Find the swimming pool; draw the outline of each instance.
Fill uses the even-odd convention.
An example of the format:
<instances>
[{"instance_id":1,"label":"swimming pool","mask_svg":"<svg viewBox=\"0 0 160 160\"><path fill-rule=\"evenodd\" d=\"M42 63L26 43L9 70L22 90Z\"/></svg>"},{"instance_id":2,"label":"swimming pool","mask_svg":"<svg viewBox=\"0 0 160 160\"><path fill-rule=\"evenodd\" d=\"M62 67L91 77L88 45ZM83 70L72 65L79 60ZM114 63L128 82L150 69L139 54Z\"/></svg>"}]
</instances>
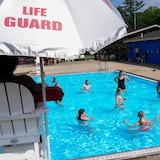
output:
<instances>
[{"instance_id":1,"label":"swimming pool","mask_svg":"<svg viewBox=\"0 0 160 160\"><path fill-rule=\"evenodd\" d=\"M154 120L156 114L160 114L160 98L157 97L156 89L156 84L155 82L128 75L131 81L127 83L127 92L121 95L128 98L125 102L125 110L112 110L115 105L115 93L117 86L113 79L119 74L116 72L109 72L107 73L99 72L97 73L69 74L67 75L56 75L56 80L60 83L65 95L63 99L63 107L58 106L55 102L46 102L49 109L48 118L51 149L51 154L52 160L62 160L107 154L122 152L145 148L160 146L160 142L159 138L160 134L160 122L158 121L155 127L148 132L128 132L128 127L122 122L126 118L131 124L138 120L137 112L141 110L145 111L145 117ZM77 115L77 111L81 108L85 109L88 115L94 117L94 121L89 124L94 130L92 133L89 128L80 127L75 118ZM82 93L80 89L86 79L88 79L92 86L92 93ZM46 82L50 85L52 85L51 80L53 76L46 76ZM40 77L34 77L34 81L40 82Z\"/></svg>"}]
</instances>

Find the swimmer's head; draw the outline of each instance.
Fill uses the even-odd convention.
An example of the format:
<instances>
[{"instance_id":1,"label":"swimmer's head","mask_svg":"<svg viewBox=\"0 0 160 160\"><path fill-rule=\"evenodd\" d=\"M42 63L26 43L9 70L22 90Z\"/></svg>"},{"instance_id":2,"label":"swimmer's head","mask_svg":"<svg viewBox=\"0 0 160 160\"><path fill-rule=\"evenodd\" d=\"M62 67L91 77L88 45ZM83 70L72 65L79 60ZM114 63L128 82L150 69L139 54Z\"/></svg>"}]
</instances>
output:
<instances>
[{"instance_id":1,"label":"swimmer's head","mask_svg":"<svg viewBox=\"0 0 160 160\"><path fill-rule=\"evenodd\" d=\"M122 89L121 88L117 88L116 93L118 95L122 93Z\"/></svg>"},{"instance_id":2,"label":"swimmer's head","mask_svg":"<svg viewBox=\"0 0 160 160\"><path fill-rule=\"evenodd\" d=\"M138 113L138 117L141 118L145 117L144 116L144 112L143 111L139 111Z\"/></svg>"},{"instance_id":3,"label":"swimmer's head","mask_svg":"<svg viewBox=\"0 0 160 160\"><path fill-rule=\"evenodd\" d=\"M56 82L55 87L59 87L60 89L60 85L61 84L57 83Z\"/></svg>"},{"instance_id":4,"label":"swimmer's head","mask_svg":"<svg viewBox=\"0 0 160 160\"><path fill-rule=\"evenodd\" d=\"M139 111L138 114L139 119L140 117L139 123L141 127L143 124L142 118L144 117L144 112L143 111Z\"/></svg>"},{"instance_id":5,"label":"swimmer's head","mask_svg":"<svg viewBox=\"0 0 160 160\"><path fill-rule=\"evenodd\" d=\"M78 112L78 120L81 120L81 115L84 114L85 110L83 109L79 109Z\"/></svg>"},{"instance_id":6,"label":"swimmer's head","mask_svg":"<svg viewBox=\"0 0 160 160\"><path fill-rule=\"evenodd\" d=\"M87 86L89 84L89 80L86 80L85 83Z\"/></svg>"},{"instance_id":7,"label":"swimmer's head","mask_svg":"<svg viewBox=\"0 0 160 160\"><path fill-rule=\"evenodd\" d=\"M52 77L52 82L55 82L56 80L56 78L54 77Z\"/></svg>"},{"instance_id":8,"label":"swimmer's head","mask_svg":"<svg viewBox=\"0 0 160 160\"><path fill-rule=\"evenodd\" d=\"M119 76L124 74L124 71L122 70L119 71Z\"/></svg>"}]
</instances>

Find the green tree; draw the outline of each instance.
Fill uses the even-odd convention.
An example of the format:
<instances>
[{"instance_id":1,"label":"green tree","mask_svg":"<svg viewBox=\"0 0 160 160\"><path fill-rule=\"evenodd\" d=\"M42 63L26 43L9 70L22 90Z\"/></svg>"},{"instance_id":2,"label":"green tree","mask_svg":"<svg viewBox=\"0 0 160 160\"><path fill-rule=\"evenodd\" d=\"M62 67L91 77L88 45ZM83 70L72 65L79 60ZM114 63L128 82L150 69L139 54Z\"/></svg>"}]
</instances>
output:
<instances>
[{"instance_id":1,"label":"green tree","mask_svg":"<svg viewBox=\"0 0 160 160\"><path fill-rule=\"evenodd\" d=\"M147 25L145 26L149 26L155 24L160 24L160 9L159 9L156 7L152 6L150 7L146 10L143 12L143 14L142 21Z\"/></svg>"},{"instance_id":2,"label":"green tree","mask_svg":"<svg viewBox=\"0 0 160 160\"><path fill-rule=\"evenodd\" d=\"M137 15L137 29L139 29L150 26L151 25L157 24L160 25L160 9L154 6L152 6L150 7L143 12L138 12Z\"/></svg>"},{"instance_id":3,"label":"green tree","mask_svg":"<svg viewBox=\"0 0 160 160\"><path fill-rule=\"evenodd\" d=\"M136 24L137 20L137 14L136 16L137 11L143 7L145 5L142 0L124 0L123 5L124 6L118 6L117 8L121 14L125 21L128 26L129 31L131 31L137 29L136 25L138 24Z\"/></svg>"}]
</instances>

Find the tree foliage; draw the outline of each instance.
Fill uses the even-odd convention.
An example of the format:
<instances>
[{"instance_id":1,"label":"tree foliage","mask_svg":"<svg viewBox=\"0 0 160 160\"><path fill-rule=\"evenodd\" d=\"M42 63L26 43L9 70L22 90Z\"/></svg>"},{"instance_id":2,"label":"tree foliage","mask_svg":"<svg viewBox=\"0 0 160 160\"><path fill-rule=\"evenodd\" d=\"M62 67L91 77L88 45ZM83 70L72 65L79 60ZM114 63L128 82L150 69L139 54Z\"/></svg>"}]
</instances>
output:
<instances>
[{"instance_id":1,"label":"tree foliage","mask_svg":"<svg viewBox=\"0 0 160 160\"><path fill-rule=\"evenodd\" d=\"M138 15L137 16L137 22L139 23L141 21L143 22L145 26L148 26L156 24L160 24L160 9L156 7L152 6L147 9L142 13ZM138 28L145 27L143 26L138 26Z\"/></svg>"},{"instance_id":2,"label":"tree foliage","mask_svg":"<svg viewBox=\"0 0 160 160\"><path fill-rule=\"evenodd\" d=\"M122 15L122 16L124 19L129 28L129 31L131 31L137 28L135 28L136 23L135 25L137 17L136 17L137 15L136 14L138 10L139 10L145 5L142 0L124 0L123 5L124 6L118 6L117 8Z\"/></svg>"},{"instance_id":3,"label":"tree foliage","mask_svg":"<svg viewBox=\"0 0 160 160\"><path fill-rule=\"evenodd\" d=\"M142 0L124 0L123 4L122 6L118 6L117 8L121 14L125 21L128 26L128 32L133 31L134 29L134 21L136 20L136 29L140 29L148 26L156 24L160 25L160 8L155 7L157 6L152 6L142 12L141 9L145 5ZM133 18L135 18L136 15L136 19Z\"/></svg>"}]
</instances>

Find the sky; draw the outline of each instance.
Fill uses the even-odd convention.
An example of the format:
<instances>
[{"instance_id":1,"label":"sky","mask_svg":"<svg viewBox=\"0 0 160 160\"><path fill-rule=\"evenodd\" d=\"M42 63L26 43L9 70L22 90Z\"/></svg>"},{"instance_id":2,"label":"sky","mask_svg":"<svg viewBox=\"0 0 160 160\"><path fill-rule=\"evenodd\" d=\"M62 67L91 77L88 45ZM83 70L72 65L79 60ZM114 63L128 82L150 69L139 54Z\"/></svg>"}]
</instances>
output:
<instances>
[{"instance_id":1,"label":"sky","mask_svg":"<svg viewBox=\"0 0 160 160\"><path fill-rule=\"evenodd\" d=\"M150 7L151 6L158 6L156 7L160 8L160 0L142 0L145 4L141 10L143 11ZM111 3L116 7L120 5L123 5L124 0L110 0ZM0 0L0 4L1 4L3 0Z\"/></svg>"},{"instance_id":2,"label":"sky","mask_svg":"<svg viewBox=\"0 0 160 160\"><path fill-rule=\"evenodd\" d=\"M142 11L143 11L150 7L151 6L158 6L156 7L160 8L160 0L141 0L144 2L142 3L146 3L145 4L142 9ZM110 0L111 3L116 7L120 5L123 5L124 0Z\"/></svg>"}]
</instances>

